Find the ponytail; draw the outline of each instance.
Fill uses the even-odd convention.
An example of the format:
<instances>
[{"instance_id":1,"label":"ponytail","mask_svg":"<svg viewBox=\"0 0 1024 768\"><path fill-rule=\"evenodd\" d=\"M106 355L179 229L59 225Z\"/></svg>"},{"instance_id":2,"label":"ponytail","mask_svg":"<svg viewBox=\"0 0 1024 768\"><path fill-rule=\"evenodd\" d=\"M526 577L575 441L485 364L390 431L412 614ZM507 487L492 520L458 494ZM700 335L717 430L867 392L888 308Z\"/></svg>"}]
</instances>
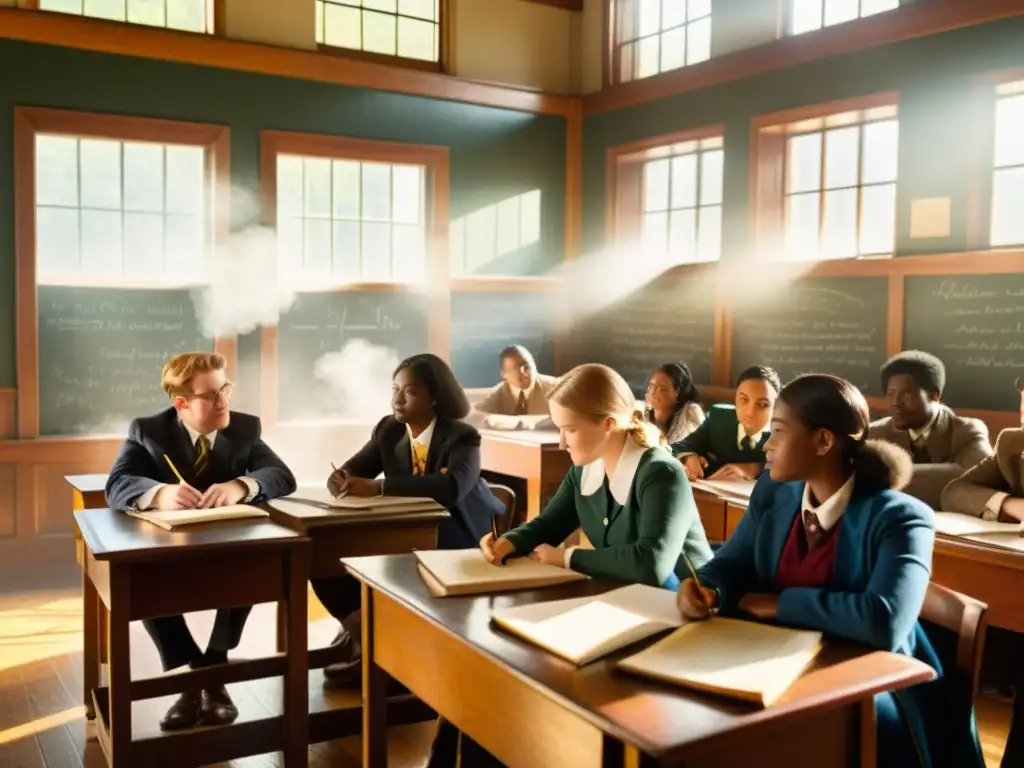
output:
<instances>
[{"instance_id":1,"label":"ponytail","mask_svg":"<svg viewBox=\"0 0 1024 768\"><path fill-rule=\"evenodd\" d=\"M901 490L909 484L913 471L913 463L909 453L897 446L880 440L854 440L849 437L846 452L854 471L859 478L877 487L884 489Z\"/></svg>"},{"instance_id":2,"label":"ponytail","mask_svg":"<svg viewBox=\"0 0 1024 768\"><path fill-rule=\"evenodd\" d=\"M659 447L665 443L665 436L657 426L647 420L645 411L636 408L632 414L630 421L625 430L628 436L634 440L637 444L645 448Z\"/></svg>"}]
</instances>

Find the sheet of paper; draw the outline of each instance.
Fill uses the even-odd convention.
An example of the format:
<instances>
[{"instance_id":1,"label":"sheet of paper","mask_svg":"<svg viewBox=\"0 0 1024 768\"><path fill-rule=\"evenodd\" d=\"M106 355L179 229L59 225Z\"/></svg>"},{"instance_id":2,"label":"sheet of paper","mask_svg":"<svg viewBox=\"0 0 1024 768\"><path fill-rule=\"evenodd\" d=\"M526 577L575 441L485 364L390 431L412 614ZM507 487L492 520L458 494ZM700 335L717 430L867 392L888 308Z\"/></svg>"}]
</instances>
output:
<instances>
[{"instance_id":1,"label":"sheet of paper","mask_svg":"<svg viewBox=\"0 0 1024 768\"><path fill-rule=\"evenodd\" d=\"M492 564L486 561L478 548L459 550L419 550L415 552L417 559L447 588L493 583L540 580L565 581L586 578L582 575L562 568L536 562L527 558L517 558L508 561L506 565Z\"/></svg>"},{"instance_id":2,"label":"sheet of paper","mask_svg":"<svg viewBox=\"0 0 1024 768\"><path fill-rule=\"evenodd\" d=\"M267 512L252 506L241 504L211 509L158 511L154 510L130 513L135 516L161 526L171 528L184 525L233 519L269 517Z\"/></svg>"},{"instance_id":3,"label":"sheet of paper","mask_svg":"<svg viewBox=\"0 0 1024 768\"><path fill-rule=\"evenodd\" d=\"M369 497L343 496L339 498L334 497L325 486L315 487L298 488L295 493L282 498L286 501L308 501L341 510L365 510L369 509L430 507L437 505L433 499L421 497L401 497L393 496Z\"/></svg>"},{"instance_id":4,"label":"sheet of paper","mask_svg":"<svg viewBox=\"0 0 1024 768\"><path fill-rule=\"evenodd\" d=\"M1009 523L984 520L978 517L954 512L935 512L935 530L939 533L955 536L963 536L980 534L1021 535L1024 527L1021 523Z\"/></svg>"},{"instance_id":5,"label":"sheet of paper","mask_svg":"<svg viewBox=\"0 0 1024 768\"><path fill-rule=\"evenodd\" d=\"M741 480L731 481L725 481L695 480L692 484L694 488L702 489L716 495L729 498L748 500L752 492L755 485L755 481L745 481Z\"/></svg>"},{"instance_id":6,"label":"sheet of paper","mask_svg":"<svg viewBox=\"0 0 1024 768\"><path fill-rule=\"evenodd\" d=\"M993 533L973 535L966 535L962 538L981 544L1024 552L1024 537L1019 532L1001 533Z\"/></svg>"}]
</instances>

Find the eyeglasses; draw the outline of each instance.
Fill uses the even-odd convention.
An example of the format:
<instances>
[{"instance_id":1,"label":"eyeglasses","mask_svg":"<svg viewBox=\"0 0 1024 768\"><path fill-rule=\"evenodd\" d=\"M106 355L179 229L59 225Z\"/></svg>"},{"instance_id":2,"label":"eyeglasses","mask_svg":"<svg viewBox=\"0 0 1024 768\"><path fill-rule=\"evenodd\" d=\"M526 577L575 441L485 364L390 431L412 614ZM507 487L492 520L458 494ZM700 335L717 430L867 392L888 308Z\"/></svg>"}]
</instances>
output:
<instances>
[{"instance_id":1,"label":"eyeglasses","mask_svg":"<svg viewBox=\"0 0 1024 768\"><path fill-rule=\"evenodd\" d=\"M234 383L228 382L217 391L201 393L195 393L185 396L190 399L198 399L203 400L214 406L221 398L226 402L230 400L234 387Z\"/></svg>"}]
</instances>

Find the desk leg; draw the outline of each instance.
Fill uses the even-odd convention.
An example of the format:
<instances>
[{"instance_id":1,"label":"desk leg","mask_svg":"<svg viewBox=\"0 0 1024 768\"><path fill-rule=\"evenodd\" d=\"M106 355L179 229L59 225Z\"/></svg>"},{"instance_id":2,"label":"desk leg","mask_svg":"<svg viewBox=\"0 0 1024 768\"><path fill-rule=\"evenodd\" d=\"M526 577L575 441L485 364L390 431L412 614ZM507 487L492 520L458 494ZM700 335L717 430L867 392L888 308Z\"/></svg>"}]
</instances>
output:
<instances>
[{"instance_id":1,"label":"desk leg","mask_svg":"<svg viewBox=\"0 0 1024 768\"><path fill-rule=\"evenodd\" d=\"M876 712L873 697L869 697L859 703L852 715L859 723L859 745L860 759L859 764L860 768L877 768L877 731Z\"/></svg>"},{"instance_id":2,"label":"desk leg","mask_svg":"<svg viewBox=\"0 0 1024 768\"><path fill-rule=\"evenodd\" d=\"M276 623L275 627L276 635L276 651L279 653L285 653L289 646L288 634L289 612L289 608L280 600L276 605Z\"/></svg>"},{"instance_id":3,"label":"desk leg","mask_svg":"<svg viewBox=\"0 0 1024 768\"><path fill-rule=\"evenodd\" d=\"M112 565L110 571L110 601L108 658L109 662L109 685L108 690L110 753L108 757L110 768L131 765L132 719L129 627L130 569Z\"/></svg>"},{"instance_id":4,"label":"desk leg","mask_svg":"<svg viewBox=\"0 0 1024 768\"><path fill-rule=\"evenodd\" d=\"M98 620L99 648L99 660L100 664L109 664L109 652L110 614L106 606L101 599L97 601Z\"/></svg>"},{"instance_id":5,"label":"desk leg","mask_svg":"<svg viewBox=\"0 0 1024 768\"><path fill-rule=\"evenodd\" d=\"M307 629L308 625L306 585L309 573L308 550L304 547L295 547L286 556L286 601L278 603L279 625L283 606L286 620L284 631L278 630L278 646L283 641L287 647L286 668L284 678L284 700L283 704L285 735L284 764L288 768L308 767L309 722L308 703L308 681L309 673Z\"/></svg>"},{"instance_id":6,"label":"desk leg","mask_svg":"<svg viewBox=\"0 0 1024 768\"><path fill-rule=\"evenodd\" d=\"M646 768L655 766L657 762L644 754L637 747L623 743L606 734L605 733L603 745L602 768Z\"/></svg>"},{"instance_id":7,"label":"desk leg","mask_svg":"<svg viewBox=\"0 0 1024 768\"><path fill-rule=\"evenodd\" d=\"M100 644L101 640L99 628L100 624L100 607L102 603L94 585L87 572L83 569L83 662L84 704L87 719L95 719L92 691L100 685Z\"/></svg>"},{"instance_id":8,"label":"desk leg","mask_svg":"<svg viewBox=\"0 0 1024 768\"><path fill-rule=\"evenodd\" d=\"M387 676L375 662L374 635L374 594L371 588L364 583L362 587L362 708L363 722L362 737L362 765L375 768L387 766Z\"/></svg>"}]
</instances>

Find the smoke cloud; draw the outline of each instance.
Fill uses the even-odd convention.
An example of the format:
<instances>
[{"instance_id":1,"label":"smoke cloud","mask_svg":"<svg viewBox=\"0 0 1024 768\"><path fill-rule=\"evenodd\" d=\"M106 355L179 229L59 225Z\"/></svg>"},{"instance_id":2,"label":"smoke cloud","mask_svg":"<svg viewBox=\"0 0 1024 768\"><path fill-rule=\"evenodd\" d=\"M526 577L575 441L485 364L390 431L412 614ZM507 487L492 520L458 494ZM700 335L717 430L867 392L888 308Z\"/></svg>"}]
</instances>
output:
<instances>
[{"instance_id":1,"label":"smoke cloud","mask_svg":"<svg viewBox=\"0 0 1024 768\"><path fill-rule=\"evenodd\" d=\"M362 338L347 341L340 351L328 353L316 360L313 376L329 388L333 405L337 415L362 419L368 422L374 422L391 411L391 389L392 375L400 360L396 350L373 344Z\"/></svg>"}]
</instances>

